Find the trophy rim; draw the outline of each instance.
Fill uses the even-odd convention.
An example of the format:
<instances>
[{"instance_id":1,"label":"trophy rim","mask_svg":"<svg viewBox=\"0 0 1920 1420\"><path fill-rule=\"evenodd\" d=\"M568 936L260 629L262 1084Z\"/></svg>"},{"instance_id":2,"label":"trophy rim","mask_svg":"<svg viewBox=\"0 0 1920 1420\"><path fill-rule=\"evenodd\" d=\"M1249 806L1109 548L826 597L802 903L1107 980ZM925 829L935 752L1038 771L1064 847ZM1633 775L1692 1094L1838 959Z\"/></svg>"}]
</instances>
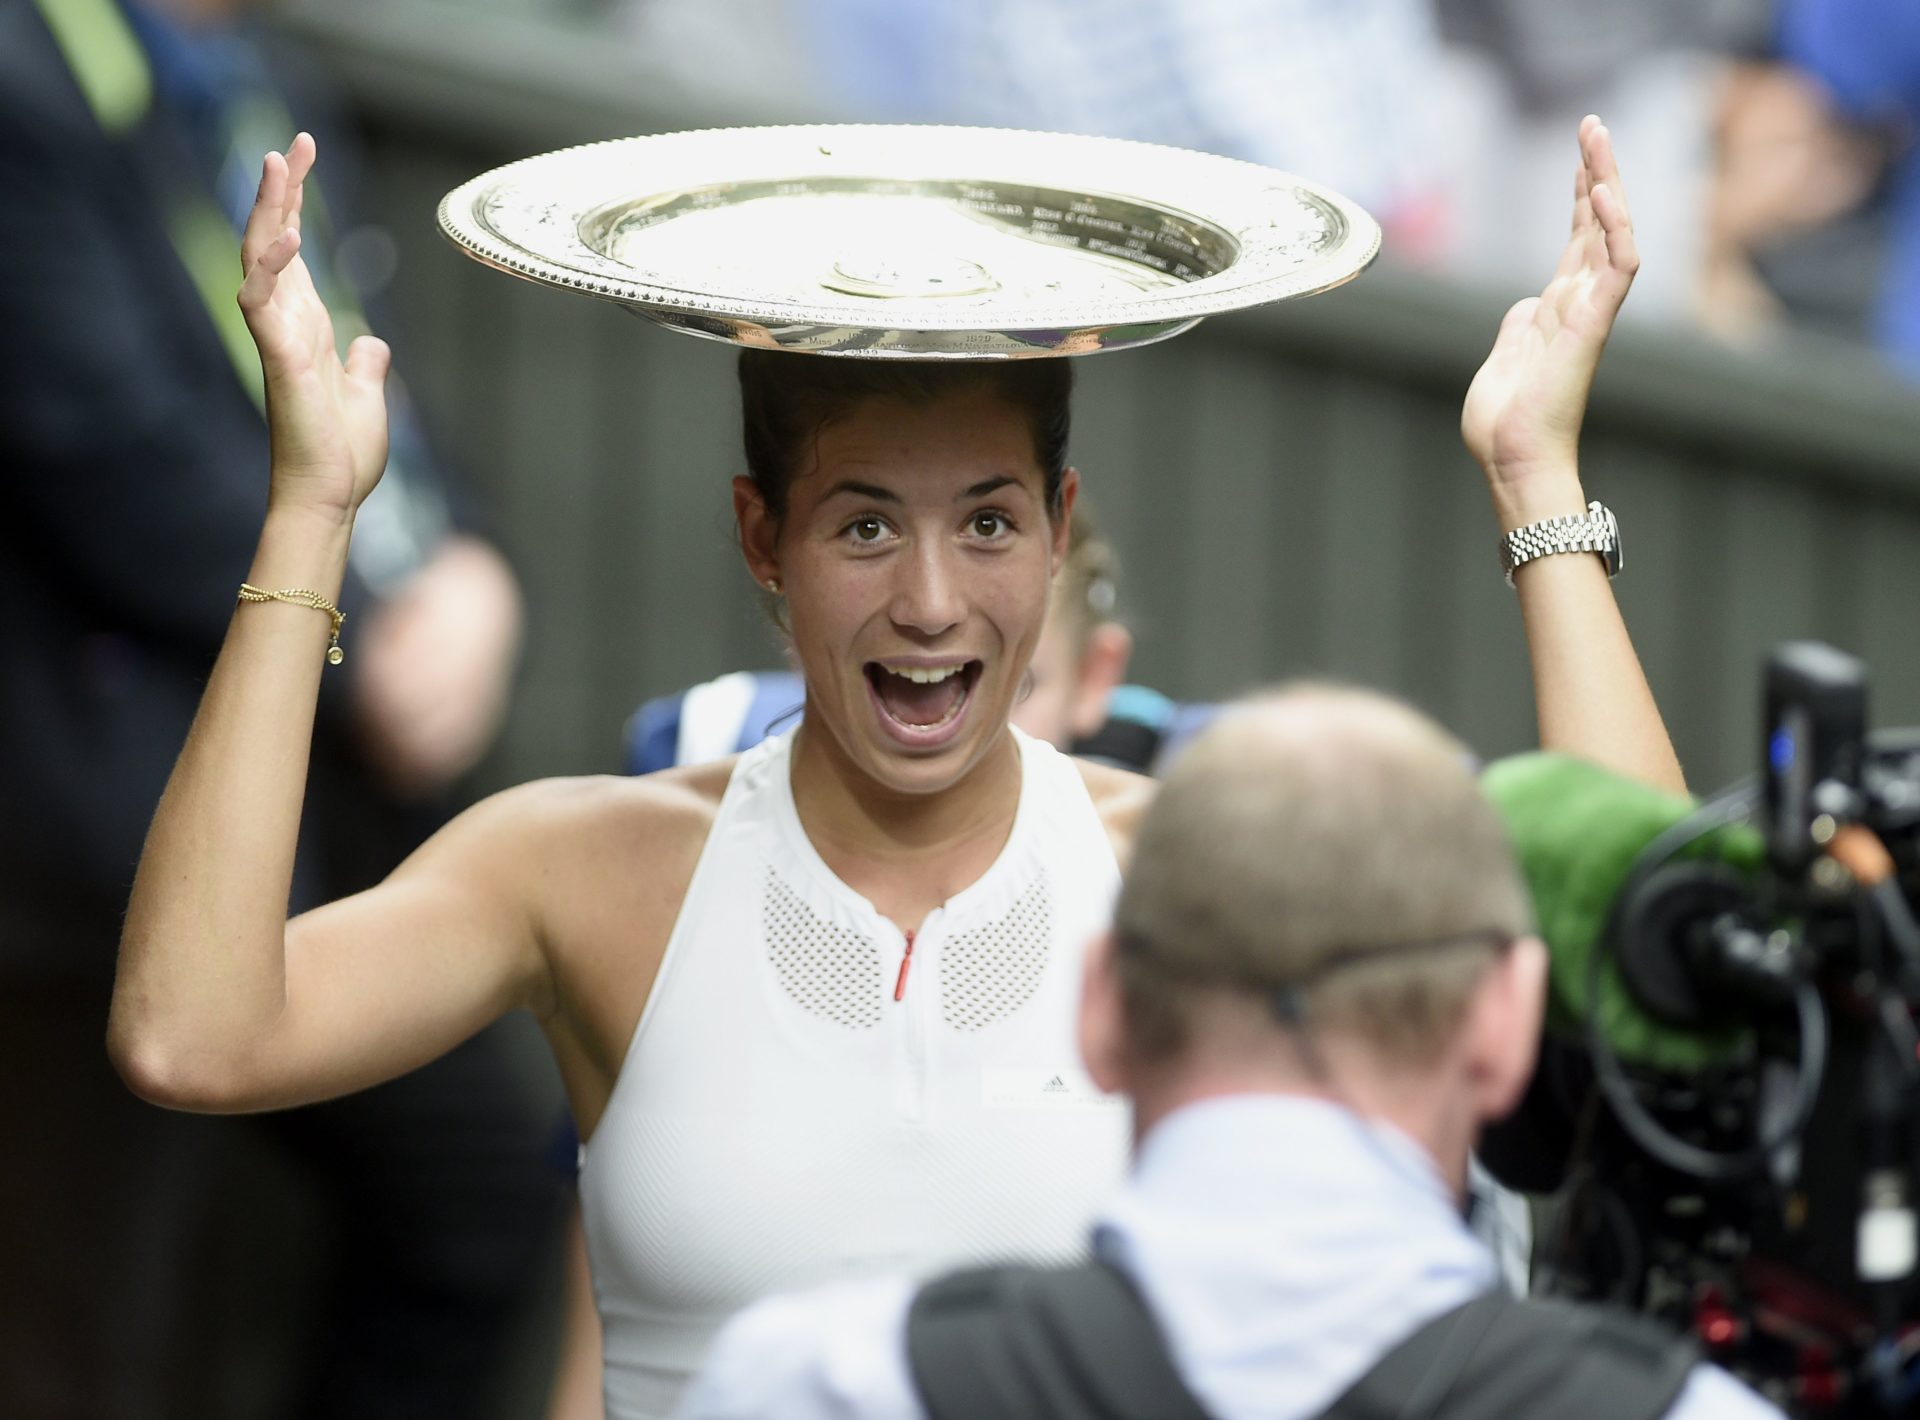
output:
<instances>
[{"instance_id":1,"label":"trophy rim","mask_svg":"<svg viewBox=\"0 0 1920 1420\"><path fill-rule=\"evenodd\" d=\"M618 303L674 331L746 346L868 358L995 359L1084 354L1165 340L1211 315L1323 293L1359 276L1380 254L1381 227L1361 206L1322 184L1257 163L1133 140L1004 128L901 124L800 124L687 130L603 140L532 155L483 172L447 192L438 209L442 234L480 263L537 284ZM1067 295L1050 301L986 298L958 308L950 297L832 296L826 286L791 297L741 292L621 274L622 262L591 246L581 228L614 209L751 184L831 180L825 171L849 144L856 150L846 182L1010 186L1126 204L1225 238L1233 253L1222 268L1151 291ZM1309 208L1324 215L1330 237L1303 260L1283 241L1284 222ZM697 190L683 180L636 191L631 172L650 157L694 166L706 179ZM896 160L893 172L868 171L858 160L862 146ZM1075 169L1122 181L1081 181Z\"/></svg>"}]
</instances>

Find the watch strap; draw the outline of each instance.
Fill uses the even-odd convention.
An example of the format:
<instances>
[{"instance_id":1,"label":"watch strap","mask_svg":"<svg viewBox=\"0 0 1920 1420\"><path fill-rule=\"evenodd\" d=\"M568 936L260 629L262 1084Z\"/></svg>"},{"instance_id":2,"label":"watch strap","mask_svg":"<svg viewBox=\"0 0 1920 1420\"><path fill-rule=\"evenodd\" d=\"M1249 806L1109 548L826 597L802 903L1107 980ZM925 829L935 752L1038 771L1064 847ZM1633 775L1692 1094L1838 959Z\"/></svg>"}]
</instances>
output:
<instances>
[{"instance_id":1,"label":"watch strap","mask_svg":"<svg viewBox=\"0 0 1920 1420\"><path fill-rule=\"evenodd\" d=\"M1510 531L1500 539L1501 567L1510 587L1517 567L1544 556L1573 552L1593 553L1601 556L1610 578L1618 574L1622 564L1618 524L1612 512L1596 500L1589 503L1585 514L1559 516L1538 521Z\"/></svg>"}]
</instances>

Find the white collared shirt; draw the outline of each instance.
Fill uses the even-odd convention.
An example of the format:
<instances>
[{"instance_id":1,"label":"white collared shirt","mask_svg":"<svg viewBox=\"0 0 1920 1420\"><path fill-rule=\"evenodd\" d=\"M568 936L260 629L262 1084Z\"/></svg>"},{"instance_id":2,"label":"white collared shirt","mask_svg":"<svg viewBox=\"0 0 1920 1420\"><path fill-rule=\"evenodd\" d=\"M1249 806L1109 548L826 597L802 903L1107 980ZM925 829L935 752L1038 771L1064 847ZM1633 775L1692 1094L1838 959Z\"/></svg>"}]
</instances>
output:
<instances>
[{"instance_id":1,"label":"white collared shirt","mask_svg":"<svg viewBox=\"0 0 1920 1420\"><path fill-rule=\"evenodd\" d=\"M1466 1226L1432 1160L1407 1137L1322 1101L1251 1094L1191 1105L1161 1122L1144 1142L1132 1176L1095 1230L1094 1249L1135 1278L1191 1391L1217 1420L1309 1420L1323 1411L1413 1330L1493 1285L1495 1262ZM678 1413L682 1420L922 1420L906 1353L904 1321L918 1282L902 1278L843 1284L760 1302L728 1323ZM1716 1367L1700 1366L1669 1413L1672 1420L1779 1420L1779 1412Z\"/></svg>"}]
</instances>

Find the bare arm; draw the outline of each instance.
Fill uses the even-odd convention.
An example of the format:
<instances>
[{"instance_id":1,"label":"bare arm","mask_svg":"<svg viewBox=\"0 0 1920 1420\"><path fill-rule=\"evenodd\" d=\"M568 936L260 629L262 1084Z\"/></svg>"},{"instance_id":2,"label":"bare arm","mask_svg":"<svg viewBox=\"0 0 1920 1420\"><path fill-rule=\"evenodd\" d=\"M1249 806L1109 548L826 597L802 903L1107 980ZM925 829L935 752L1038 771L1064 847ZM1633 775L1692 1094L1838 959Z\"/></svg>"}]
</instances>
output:
<instances>
[{"instance_id":1,"label":"bare arm","mask_svg":"<svg viewBox=\"0 0 1920 1420\"><path fill-rule=\"evenodd\" d=\"M223 1110L275 1107L357 1088L424 1062L515 1004L544 1005L547 977L532 925L505 866L523 857L514 840L524 816L510 799L462 817L378 889L287 923L286 915L314 714L331 619L310 607L274 602L238 606L191 732L149 830L123 932L108 1039L114 1061L138 1092L176 1107ZM258 587L338 595L355 513L384 468L386 346L363 337L339 360L330 321L298 256L302 184L314 157L312 140L301 134L285 158L270 154L242 246L241 304L260 351L267 384L272 454L269 512L247 580Z\"/></svg>"},{"instance_id":2,"label":"bare arm","mask_svg":"<svg viewBox=\"0 0 1920 1420\"><path fill-rule=\"evenodd\" d=\"M1462 436L1486 473L1502 533L1549 517L1584 513L1587 499L1577 470L1578 435L1599 356L1639 264L1632 225L1607 129L1591 116L1581 124L1571 234L1560 264L1541 296L1517 303L1503 322L1494 348L1470 388L1463 411ZM1532 664L1541 743L1673 792L1685 792L1682 772L1600 562L1595 556L1555 555L1525 563L1514 575Z\"/></svg>"},{"instance_id":3,"label":"bare arm","mask_svg":"<svg viewBox=\"0 0 1920 1420\"><path fill-rule=\"evenodd\" d=\"M602 1329L594 1295L580 1209L577 1198L570 1208L566 1232L566 1272L563 1329L553 1384L547 1401L546 1420L606 1420L602 1391L603 1351Z\"/></svg>"}]
</instances>

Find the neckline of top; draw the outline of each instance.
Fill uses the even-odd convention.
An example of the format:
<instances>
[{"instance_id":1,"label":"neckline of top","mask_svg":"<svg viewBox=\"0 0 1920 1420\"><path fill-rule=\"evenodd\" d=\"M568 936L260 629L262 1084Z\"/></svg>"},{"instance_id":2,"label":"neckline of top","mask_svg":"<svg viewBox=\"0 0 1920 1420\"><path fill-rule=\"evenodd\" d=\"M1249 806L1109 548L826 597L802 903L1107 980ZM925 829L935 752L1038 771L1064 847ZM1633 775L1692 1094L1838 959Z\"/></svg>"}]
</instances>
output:
<instances>
[{"instance_id":1,"label":"neckline of top","mask_svg":"<svg viewBox=\"0 0 1920 1420\"><path fill-rule=\"evenodd\" d=\"M873 929L881 929L899 935L903 930L882 914L867 897L845 882L824 860L802 824L791 785L792 745L796 728L768 741L770 758L767 768L780 838L802 869L840 904ZM1021 786L1013 822L1004 845L980 876L933 909L950 917L967 913L977 902L995 893L1024 857L1038 798L1040 742L1013 726L1009 727L1020 756Z\"/></svg>"}]
</instances>

